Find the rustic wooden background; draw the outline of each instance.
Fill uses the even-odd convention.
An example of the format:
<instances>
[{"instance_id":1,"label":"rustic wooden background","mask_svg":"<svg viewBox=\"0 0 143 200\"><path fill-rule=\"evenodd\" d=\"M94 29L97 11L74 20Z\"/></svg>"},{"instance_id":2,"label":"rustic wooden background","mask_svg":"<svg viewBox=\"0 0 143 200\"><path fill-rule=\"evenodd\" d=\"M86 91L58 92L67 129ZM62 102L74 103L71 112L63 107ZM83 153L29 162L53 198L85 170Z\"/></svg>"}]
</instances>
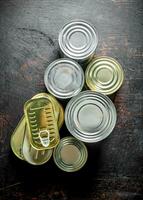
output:
<instances>
[{"instance_id":1,"label":"rustic wooden background","mask_svg":"<svg viewBox=\"0 0 143 200\"><path fill-rule=\"evenodd\" d=\"M0 0L0 200L86 200L124 200L143 199L143 61L143 0ZM115 103L118 114L118 119L116 127L112 134L105 141L89 146L89 159L87 165L79 172L71 174L60 171L54 164L52 160L48 163L39 167L34 167L17 159L11 151L9 143L11 135L23 113L23 103L37 93L45 91L43 80L43 76L46 65L50 62L59 57L58 43L57 39L59 31L65 22L74 19L83 19L88 21L95 25L99 33L99 44L97 50L97 54L111 56L117 59L123 66L125 73L125 80L123 86L116 96ZM61 129L61 136L70 134L65 129Z\"/></svg>"}]
</instances>

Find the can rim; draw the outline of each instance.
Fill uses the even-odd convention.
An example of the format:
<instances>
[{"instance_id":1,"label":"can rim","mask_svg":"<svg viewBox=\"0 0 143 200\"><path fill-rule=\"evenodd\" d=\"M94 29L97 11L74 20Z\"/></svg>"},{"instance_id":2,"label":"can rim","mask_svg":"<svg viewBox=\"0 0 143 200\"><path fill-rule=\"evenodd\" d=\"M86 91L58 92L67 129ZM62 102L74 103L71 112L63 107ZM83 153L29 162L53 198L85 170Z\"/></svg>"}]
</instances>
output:
<instances>
[{"instance_id":1,"label":"can rim","mask_svg":"<svg viewBox=\"0 0 143 200\"><path fill-rule=\"evenodd\" d=\"M82 89L84 85L84 73L82 67L75 61L69 58L59 58L61 59L57 59L53 61L53 62L49 64L45 71L44 76L44 83L48 91L54 96L60 99L67 99L71 98L79 93ZM79 71L81 76L81 80L80 87L76 90L74 90L74 92L68 95L64 95L64 93L61 95L52 90L51 86L50 88L47 80L47 74L48 74L50 69L51 69L55 66L57 66L54 64L59 64L63 62L63 63L65 62L72 65L77 68L78 68Z\"/></svg>"},{"instance_id":2,"label":"can rim","mask_svg":"<svg viewBox=\"0 0 143 200\"><path fill-rule=\"evenodd\" d=\"M111 133L115 127L117 119L117 114L116 109L113 103L109 97L105 95L94 91L87 90L80 93L75 97L73 98L69 101L65 110L65 123L68 130L71 134L72 135L79 140L86 143L94 143L102 140L108 137ZM111 107L112 115L110 116L114 115L114 117L112 117L112 126L109 126L107 130L108 130L108 132L104 132L106 131L97 134L93 134L91 138L91 135L90 138L86 136L88 136L88 134L83 131L76 129L77 128L73 125L71 125L74 119L72 118L71 117L73 111L74 113L74 110L72 110L72 106L76 104L80 100L82 99L82 102L85 100L81 98L83 97L87 98L86 95L93 95L93 97L97 96L103 98L106 102L107 103L112 106Z\"/></svg>"},{"instance_id":3,"label":"can rim","mask_svg":"<svg viewBox=\"0 0 143 200\"><path fill-rule=\"evenodd\" d=\"M91 91L96 91L100 93L102 93L106 95L111 95L118 91L121 86L122 86L125 76L125 74L122 66L117 60L112 57L108 56L102 56L98 55L100 56L96 56L88 65L85 71L85 81L89 89L93 90ZM89 81L89 74L92 67L98 59L109 59L107 60L112 61L116 64L115 65L119 67L121 74L119 81L120 79L120 83L118 80L117 84L118 82L118 86L116 83L117 86L113 88L114 89L110 91L108 90L104 90L101 88L96 90L95 88L95 84L93 87L91 81L90 79Z\"/></svg>"},{"instance_id":4,"label":"can rim","mask_svg":"<svg viewBox=\"0 0 143 200\"><path fill-rule=\"evenodd\" d=\"M99 39L99 35L96 27L92 25L93 24L86 21L87 20L79 19L75 19L77 20L72 20L64 24L60 31L59 32L58 40L59 42L59 46L61 50L63 53L64 54L68 57L72 59L82 61L80 60L86 59L92 55L95 51L97 48ZM61 40L63 32L66 27L71 24L77 24L75 23L80 23L86 25L92 29L94 34L95 34L96 38L96 46L95 44L93 49L89 54L89 52L86 54L82 56L76 57L76 55L73 55L73 56L68 53L65 50L62 45L62 41Z\"/></svg>"}]
</instances>

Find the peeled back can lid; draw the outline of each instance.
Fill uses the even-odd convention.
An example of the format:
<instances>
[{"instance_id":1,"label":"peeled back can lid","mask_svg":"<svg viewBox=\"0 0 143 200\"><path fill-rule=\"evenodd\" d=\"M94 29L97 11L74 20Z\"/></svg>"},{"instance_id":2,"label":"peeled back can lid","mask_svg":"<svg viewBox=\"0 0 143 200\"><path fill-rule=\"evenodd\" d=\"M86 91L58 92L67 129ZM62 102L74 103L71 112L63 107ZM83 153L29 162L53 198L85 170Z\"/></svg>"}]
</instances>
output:
<instances>
[{"instance_id":1,"label":"peeled back can lid","mask_svg":"<svg viewBox=\"0 0 143 200\"><path fill-rule=\"evenodd\" d=\"M79 21L72 21L68 23L64 26L59 34L59 45L61 50L65 56L79 61L81 60L85 60L91 56L94 53L98 43L98 38L96 29L90 24L85 21L81 21L81 20Z\"/></svg>"},{"instance_id":2,"label":"peeled back can lid","mask_svg":"<svg viewBox=\"0 0 143 200\"><path fill-rule=\"evenodd\" d=\"M104 56L99 56L89 63L89 65L88 65L85 73L86 83L89 88L90 89L94 91L102 93L106 95L110 95L116 92L121 86L123 82L124 78L124 73L122 68L120 64L114 59L110 57Z\"/></svg>"},{"instance_id":3,"label":"peeled back can lid","mask_svg":"<svg viewBox=\"0 0 143 200\"><path fill-rule=\"evenodd\" d=\"M83 142L80 141L73 137L68 137L62 138L60 142L54 150L53 155L55 164L62 170L68 172L74 172L82 168L85 164L87 160L88 154L87 149Z\"/></svg>"},{"instance_id":4,"label":"peeled back can lid","mask_svg":"<svg viewBox=\"0 0 143 200\"><path fill-rule=\"evenodd\" d=\"M87 90L78 94L77 96L71 99L67 105L65 112L65 122L68 129L71 134L78 139L84 142L91 143L97 142L102 140L108 136L111 133L115 126L117 116L115 107L110 98L102 94Z\"/></svg>"},{"instance_id":5,"label":"peeled back can lid","mask_svg":"<svg viewBox=\"0 0 143 200\"><path fill-rule=\"evenodd\" d=\"M76 95L81 91L84 84L84 73L82 69L79 64L72 60L68 59L64 58L66 59L60 59L56 60L50 64L47 68L45 72L44 79L45 85L48 91L53 95L58 98L63 99L67 99L72 97Z\"/></svg>"}]
</instances>

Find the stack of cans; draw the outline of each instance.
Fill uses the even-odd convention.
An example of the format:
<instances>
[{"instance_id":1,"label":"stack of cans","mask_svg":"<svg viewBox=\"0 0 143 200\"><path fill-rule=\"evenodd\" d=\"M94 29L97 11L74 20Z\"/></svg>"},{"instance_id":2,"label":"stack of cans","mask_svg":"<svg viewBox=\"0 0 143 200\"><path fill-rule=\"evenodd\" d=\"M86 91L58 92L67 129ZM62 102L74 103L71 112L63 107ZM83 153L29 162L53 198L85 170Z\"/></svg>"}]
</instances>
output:
<instances>
[{"instance_id":1,"label":"stack of cans","mask_svg":"<svg viewBox=\"0 0 143 200\"><path fill-rule=\"evenodd\" d=\"M40 93L25 103L24 108L24 115L11 137L11 146L13 151L17 157L34 165L40 165L46 163L53 154L55 164L61 169L67 172L72 172L81 169L87 161L88 153L87 148L84 143L94 143L105 139L113 130L116 124L117 115L115 106L110 98L122 85L124 78L123 70L120 64L113 58L106 56L97 56L95 52L98 42L98 35L94 26L84 21L72 21L65 25L60 32L58 40L62 58L56 60L48 65L45 71L44 78L45 85L49 93ZM73 136L69 136L60 139L59 131L64 121L64 113L62 105L55 99L57 98L62 102L66 101L67 103L65 111L65 122L68 132ZM83 91L83 88L88 89Z\"/></svg>"}]
</instances>

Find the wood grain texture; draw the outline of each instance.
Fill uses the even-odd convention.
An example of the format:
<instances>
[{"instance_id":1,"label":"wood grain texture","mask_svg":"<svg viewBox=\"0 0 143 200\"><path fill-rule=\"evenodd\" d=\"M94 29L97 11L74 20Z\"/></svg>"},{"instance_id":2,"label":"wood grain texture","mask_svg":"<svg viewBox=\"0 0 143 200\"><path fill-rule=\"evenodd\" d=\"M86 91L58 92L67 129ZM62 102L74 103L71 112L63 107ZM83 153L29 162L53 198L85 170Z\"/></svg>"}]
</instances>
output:
<instances>
[{"instance_id":1,"label":"wood grain texture","mask_svg":"<svg viewBox=\"0 0 143 200\"><path fill-rule=\"evenodd\" d=\"M143 199L143 39L143 0L71 0L5 0L0 0L0 90L1 94L0 101L0 200L26 200L79 200L83 199L88 200L124 200ZM107 139L102 142L92 145L88 145L89 157L87 164L81 171L71 174L65 173L56 168L52 160L48 163L40 167L34 167L17 159L12 153L9 145L10 137L19 120L23 113L23 103L37 93L45 91L43 80L44 71L48 63L59 57L57 37L62 25L73 19L83 19L88 21L95 25L99 33L99 44L97 50L97 54L111 56L117 59L123 66L125 73L125 78L124 85L117 94L114 101L118 112L118 120L114 131ZM64 127L61 131L61 137L69 134Z\"/></svg>"}]
</instances>

